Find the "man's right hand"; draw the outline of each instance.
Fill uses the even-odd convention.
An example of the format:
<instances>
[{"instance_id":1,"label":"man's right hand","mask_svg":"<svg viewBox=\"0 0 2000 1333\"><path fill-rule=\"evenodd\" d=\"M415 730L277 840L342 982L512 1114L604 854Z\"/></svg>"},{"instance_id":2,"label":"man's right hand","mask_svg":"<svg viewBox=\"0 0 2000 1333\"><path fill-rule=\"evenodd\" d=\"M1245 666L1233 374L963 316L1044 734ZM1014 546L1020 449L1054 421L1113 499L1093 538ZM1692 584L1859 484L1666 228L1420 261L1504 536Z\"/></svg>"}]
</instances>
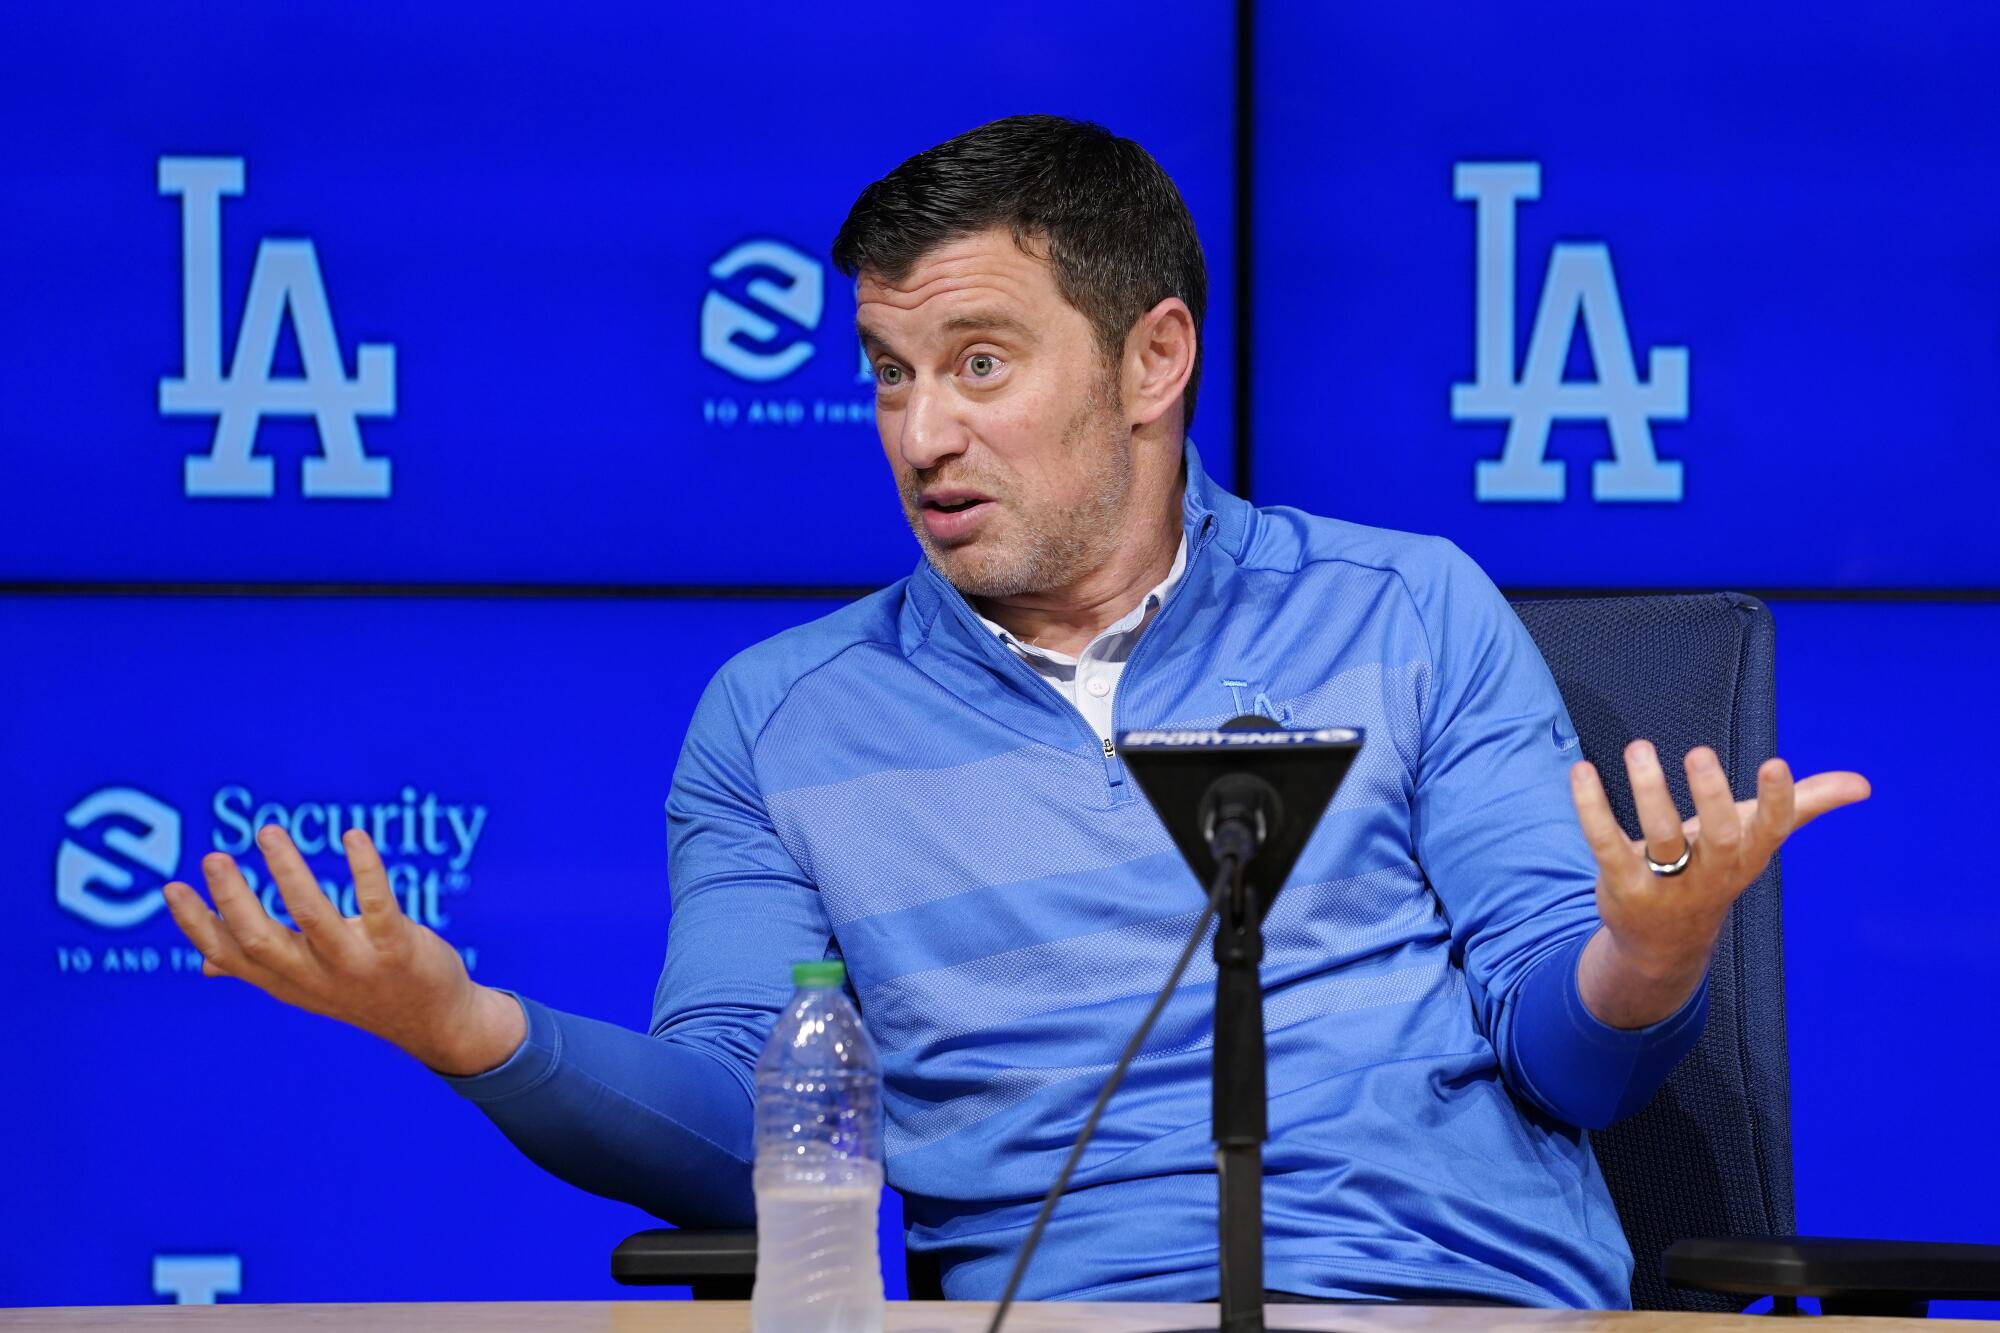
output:
<instances>
[{"instance_id":1,"label":"man's right hand","mask_svg":"<svg viewBox=\"0 0 2000 1333\"><path fill-rule=\"evenodd\" d=\"M342 838L356 890L359 915L345 918L327 898L283 827L267 824L256 836L270 875L297 929L287 928L266 913L229 854L215 851L202 859L202 870L219 915L211 911L192 887L176 881L164 888L175 921L204 957L203 975L237 977L292 1005L346 1022L386 1039L442 1074L467 1075L484 1072L508 1060L526 1035L525 1013L511 996L473 982L455 948L401 911L379 856L365 832L351 828Z\"/></svg>"}]
</instances>

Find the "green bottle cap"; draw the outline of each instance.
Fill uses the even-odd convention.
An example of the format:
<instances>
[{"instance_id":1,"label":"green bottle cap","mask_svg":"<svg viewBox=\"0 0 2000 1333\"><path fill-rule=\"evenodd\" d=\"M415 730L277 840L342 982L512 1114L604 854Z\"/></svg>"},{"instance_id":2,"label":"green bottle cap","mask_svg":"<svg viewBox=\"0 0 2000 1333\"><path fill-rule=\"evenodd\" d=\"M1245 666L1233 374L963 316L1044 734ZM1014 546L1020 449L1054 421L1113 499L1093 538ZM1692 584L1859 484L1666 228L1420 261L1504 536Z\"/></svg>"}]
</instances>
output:
<instances>
[{"instance_id":1,"label":"green bottle cap","mask_svg":"<svg viewBox=\"0 0 2000 1333\"><path fill-rule=\"evenodd\" d=\"M836 988L841 986L845 979L845 963L835 960L794 963L792 967L792 979L796 988Z\"/></svg>"}]
</instances>

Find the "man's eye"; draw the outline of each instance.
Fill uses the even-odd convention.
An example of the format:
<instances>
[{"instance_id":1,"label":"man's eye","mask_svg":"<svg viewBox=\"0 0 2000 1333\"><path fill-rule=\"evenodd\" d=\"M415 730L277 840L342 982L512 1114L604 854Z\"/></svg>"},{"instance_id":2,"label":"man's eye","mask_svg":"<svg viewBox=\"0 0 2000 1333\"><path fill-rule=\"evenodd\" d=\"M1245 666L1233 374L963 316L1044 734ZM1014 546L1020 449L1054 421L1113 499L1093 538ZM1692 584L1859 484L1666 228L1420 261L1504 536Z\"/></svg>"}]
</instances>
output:
<instances>
[{"instance_id":1,"label":"man's eye","mask_svg":"<svg viewBox=\"0 0 2000 1333\"><path fill-rule=\"evenodd\" d=\"M976 354L968 358L967 365L968 369L973 376L981 378L988 377L997 370L997 359L989 354Z\"/></svg>"},{"instance_id":2,"label":"man's eye","mask_svg":"<svg viewBox=\"0 0 2000 1333\"><path fill-rule=\"evenodd\" d=\"M877 379L879 384L885 387L894 387L900 385L903 381L903 372L901 367L891 363L883 363L877 366Z\"/></svg>"}]
</instances>

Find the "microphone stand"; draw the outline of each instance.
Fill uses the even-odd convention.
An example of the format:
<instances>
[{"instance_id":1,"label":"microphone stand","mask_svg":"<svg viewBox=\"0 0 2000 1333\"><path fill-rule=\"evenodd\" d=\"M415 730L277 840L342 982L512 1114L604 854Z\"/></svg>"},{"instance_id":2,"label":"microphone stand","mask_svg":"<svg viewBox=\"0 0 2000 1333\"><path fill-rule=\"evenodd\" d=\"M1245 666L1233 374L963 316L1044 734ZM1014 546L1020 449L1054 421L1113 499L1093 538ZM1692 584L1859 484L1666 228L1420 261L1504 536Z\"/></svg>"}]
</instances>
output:
<instances>
[{"instance_id":1,"label":"microphone stand","mask_svg":"<svg viewBox=\"0 0 2000 1333\"><path fill-rule=\"evenodd\" d=\"M1212 1061L1212 1129L1218 1173L1219 1211L1219 1298L1222 1333L1265 1333L1263 1306L1262 1146L1268 1136L1266 1058L1260 966L1264 953L1262 923L1266 907L1246 869L1261 843L1277 798L1269 787L1253 778L1225 778L1209 790L1204 833L1216 859L1216 879L1211 892L1222 900L1214 943L1216 1002Z\"/></svg>"},{"instance_id":2,"label":"microphone stand","mask_svg":"<svg viewBox=\"0 0 2000 1333\"><path fill-rule=\"evenodd\" d=\"M1218 1175L1219 1303L1223 1333L1263 1333L1262 1145L1268 1134L1262 990L1263 918L1300 855L1305 842L1361 748L1362 732L1348 727L1287 731L1263 716L1244 715L1213 731L1126 731L1119 750L1183 856L1208 891L1208 904L1166 981L1105 1082L1023 1243L987 1333L999 1333L1047 1222L1111 1097L1180 980L1211 919L1216 921L1217 992L1212 1061L1212 1127ZM1266 898L1246 872L1254 864L1271 891Z\"/></svg>"},{"instance_id":3,"label":"microphone stand","mask_svg":"<svg viewBox=\"0 0 2000 1333\"><path fill-rule=\"evenodd\" d=\"M1119 749L1198 879L1212 866L1206 887L1216 910L1216 998L1212 1058L1212 1129L1218 1178L1219 1307L1221 1333L1264 1333L1263 1145L1268 1136L1266 1049L1260 967L1265 951L1263 920L1361 745L1361 733L1344 727L1288 732L1266 718L1246 714L1211 732L1127 732Z\"/></svg>"},{"instance_id":4,"label":"microphone stand","mask_svg":"<svg viewBox=\"0 0 2000 1333\"><path fill-rule=\"evenodd\" d=\"M1262 1146L1268 1136L1265 1038L1259 966L1264 952L1261 911L1255 888L1235 858L1226 858L1217 869L1232 880L1215 936L1216 996L1213 1055L1212 1124L1218 1174L1221 1329L1228 1333L1264 1333L1263 1303Z\"/></svg>"}]
</instances>

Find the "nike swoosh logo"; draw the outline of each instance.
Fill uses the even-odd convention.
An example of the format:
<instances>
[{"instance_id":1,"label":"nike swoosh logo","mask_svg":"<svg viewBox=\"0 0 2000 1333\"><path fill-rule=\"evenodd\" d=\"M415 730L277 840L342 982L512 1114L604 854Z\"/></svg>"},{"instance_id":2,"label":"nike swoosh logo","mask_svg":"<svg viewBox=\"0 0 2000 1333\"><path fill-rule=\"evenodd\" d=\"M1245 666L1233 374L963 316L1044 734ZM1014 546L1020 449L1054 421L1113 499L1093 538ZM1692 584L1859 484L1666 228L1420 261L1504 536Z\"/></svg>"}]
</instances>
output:
<instances>
[{"instance_id":1,"label":"nike swoosh logo","mask_svg":"<svg viewBox=\"0 0 2000 1333\"><path fill-rule=\"evenodd\" d=\"M1566 739L1564 738L1559 721L1553 721L1551 725L1551 738L1558 752L1564 752L1576 748L1580 742L1580 738L1573 734Z\"/></svg>"}]
</instances>

